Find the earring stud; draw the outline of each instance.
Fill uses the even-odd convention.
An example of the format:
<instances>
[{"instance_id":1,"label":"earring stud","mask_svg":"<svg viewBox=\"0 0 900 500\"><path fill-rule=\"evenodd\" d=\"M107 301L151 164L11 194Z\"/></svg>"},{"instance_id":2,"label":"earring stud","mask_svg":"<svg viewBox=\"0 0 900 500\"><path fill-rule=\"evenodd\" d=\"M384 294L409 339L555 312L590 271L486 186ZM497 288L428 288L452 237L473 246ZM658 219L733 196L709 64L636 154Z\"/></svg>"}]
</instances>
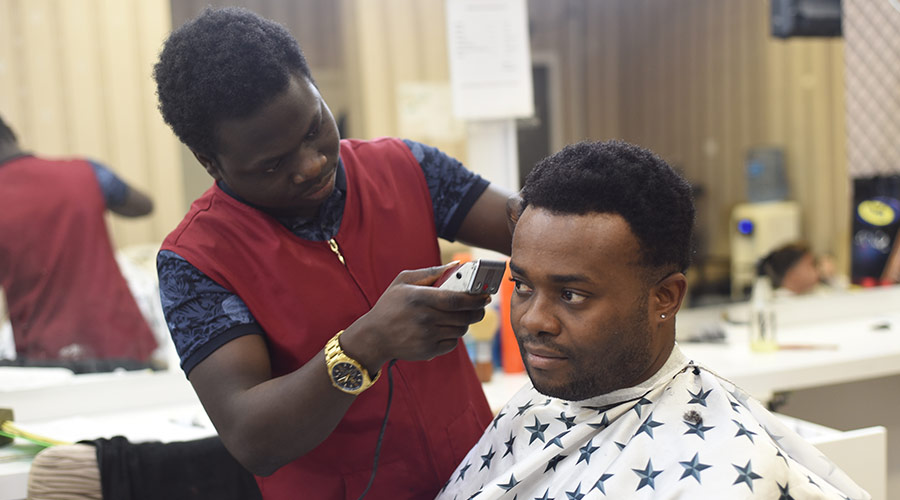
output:
<instances>
[{"instance_id":1,"label":"earring stud","mask_svg":"<svg viewBox=\"0 0 900 500\"><path fill-rule=\"evenodd\" d=\"M662 314L659 316L663 319L666 319L667 315L666 314Z\"/></svg>"}]
</instances>

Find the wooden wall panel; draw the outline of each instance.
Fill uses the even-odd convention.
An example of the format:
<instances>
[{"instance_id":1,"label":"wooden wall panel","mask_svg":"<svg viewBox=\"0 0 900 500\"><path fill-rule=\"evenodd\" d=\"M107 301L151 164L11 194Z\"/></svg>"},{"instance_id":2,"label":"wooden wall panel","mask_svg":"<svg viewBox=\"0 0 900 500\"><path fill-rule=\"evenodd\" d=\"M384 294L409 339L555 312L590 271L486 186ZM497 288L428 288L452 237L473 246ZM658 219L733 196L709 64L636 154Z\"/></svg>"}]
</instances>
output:
<instances>
[{"instance_id":1,"label":"wooden wall panel","mask_svg":"<svg viewBox=\"0 0 900 500\"><path fill-rule=\"evenodd\" d=\"M354 106L351 112L351 134L356 137L401 136L398 112L398 90L405 83L449 85L449 67L446 36L446 14L444 0L343 0L343 11L346 24L353 27L352 32L345 33L346 69L347 80L366 83L348 89ZM405 138L426 142L465 162L467 154L464 139L449 133L446 139L425 137L403 132Z\"/></svg>"},{"instance_id":2,"label":"wooden wall panel","mask_svg":"<svg viewBox=\"0 0 900 500\"><path fill-rule=\"evenodd\" d=\"M23 147L46 156L86 156L105 163L126 181L154 197L156 209L151 216L138 219L110 217L112 235L116 246L160 242L179 220L187 207L182 202L180 169L177 142L166 129L157 110L150 71L161 42L169 29L169 2L163 0L0 0L0 111L17 132Z\"/></svg>"},{"instance_id":3,"label":"wooden wall panel","mask_svg":"<svg viewBox=\"0 0 900 500\"><path fill-rule=\"evenodd\" d=\"M729 253L728 222L733 205L746 201L745 160L749 147L779 146L785 149L791 193L801 203L804 216L804 235L818 252L834 253L845 270L849 259L849 222L842 81L844 43L839 39L773 39L769 34L769 4L755 0L680 0L676 2L661 0L569 0L558 2L530 1L533 50L558 53L565 82L562 133L565 142L619 137L654 149L703 190L697 201L701 252L719 262L727 262ZM611 55L599 47L616 47ZM595 115L614 107L601 119Z\"/></svg>"},{"instance_id":4,"label":"wooden wall panel","mask_svg":"<svg viewBox=\"0 0 900 500\"><path fill-rule=\"evenodd\" d=\"M763 145L784 146L792 192L804 208L804 235L818 251L835 253L844 267L849 258L849 203L844 116L843 43L840 39L774 39L769 36L768 3L755 0L603 0L529 1L532 52L552 59L561 86L556 135L561 143L618 137L652 148L705 189L697 203L705 253L724 260L728 257L727 220L732 206L745 200L744 159L748 148ZM183 166L181 151L158 115L150 71L169 25L177 25L199 13L206 5L244 5L285 24L300 41L323 92L336 114L347 113L350 136L369 137L398 134L397 86L406 82L448 82L444 0L249 0L241 2L190 0L171 2L160 0L0 0L0 111L15 126L27 146L46 154L87 154L107 162L136 186L152 191L158 210L151 221L114 222L113 229L120 244L161 238L187 208L181 194L182 168L199 168L189 159ZM464 160L465 144L459 140L437 145Z\"/></svg>"}]
</instances>

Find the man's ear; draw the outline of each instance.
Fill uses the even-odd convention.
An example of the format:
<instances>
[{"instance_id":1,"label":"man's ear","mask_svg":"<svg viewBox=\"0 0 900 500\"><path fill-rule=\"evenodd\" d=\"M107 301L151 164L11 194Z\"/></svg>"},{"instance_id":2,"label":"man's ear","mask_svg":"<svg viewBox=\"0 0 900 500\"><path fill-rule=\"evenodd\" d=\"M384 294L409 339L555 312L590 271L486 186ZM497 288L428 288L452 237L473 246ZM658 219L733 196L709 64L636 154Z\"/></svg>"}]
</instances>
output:
<instances>
[{"instance_id":1,"label":"man's ear","mask_svg":"<svg viewBox=\"0 0 900 500\"><path fill-rule=\"evenodd\" d=\"M222 179L221 171L218 162L213 158L193 150L191 150L192 153L198 161L205 169L209 175L218 181Z\"/></svg>"},{"instance_id":2,"label":"man's ear","mask_svg":"<svg viewBox=\"0 0 900 500\"><path fill-rule=\"evenodd\" d=\"M661 321L667 321L675 316L679 310L686 294L687 286L687 281L685 275L679 271L668 276L662 280L653 287L651 298L651 307L656 320Z\"/></svg>"}]
</instances>

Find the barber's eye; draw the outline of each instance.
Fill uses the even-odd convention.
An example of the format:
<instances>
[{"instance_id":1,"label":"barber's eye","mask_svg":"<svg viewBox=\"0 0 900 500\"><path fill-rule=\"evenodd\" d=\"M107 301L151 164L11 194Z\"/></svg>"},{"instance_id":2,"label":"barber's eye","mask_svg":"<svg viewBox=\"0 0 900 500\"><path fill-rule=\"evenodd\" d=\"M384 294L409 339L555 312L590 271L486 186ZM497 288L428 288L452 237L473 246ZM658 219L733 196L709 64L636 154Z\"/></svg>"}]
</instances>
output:
<instances>
[{"instance_id":1,"label":"barber's eye","mask_svg":"<svg viewBox=\"0 0 900 500\"><path fill-rule=\"evenodd\" d=\"M283 163L284 159L280 158L263 171L266 173L273 173L277 171L281 166Z\"/></svg>"}]
</instances>

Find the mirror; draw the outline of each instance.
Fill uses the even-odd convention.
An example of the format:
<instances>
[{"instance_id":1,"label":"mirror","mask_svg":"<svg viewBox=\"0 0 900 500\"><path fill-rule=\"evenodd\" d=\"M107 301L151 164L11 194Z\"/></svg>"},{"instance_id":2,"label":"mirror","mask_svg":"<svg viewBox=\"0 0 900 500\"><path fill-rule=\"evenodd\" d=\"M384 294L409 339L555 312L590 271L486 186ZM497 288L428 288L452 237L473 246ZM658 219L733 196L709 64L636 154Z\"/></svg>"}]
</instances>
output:
<instances>
[{"instance_id":1,"label":"mirror","mask_svg":"<svg viewBox=\"0 0 900 500\"><path fill-rule=\"evenodd\" d=\"M847 178L844 76L844 38L776 39L771 36L766 2L704 0L686 5L658 0L638 3L629 0L550 2L528 1L530 31L539 114L518 124L520 137L530 137L521 153L523 175L534 159L577 140L620 138L649 147L680 169L695 186L698 211L695 263L690 272L691 306L746 299L729 288L734 208L747 201L747 152L764 144L785 150L789 198L800 207L801 235L819 255L832 255L837 271L847 274L850 257L846 231L851 213ZM315 78L347 137L397 135L432 144L465 162L466 140L456 123L445 132L404 130L399 88L407 84L433 84L437 96L448 79L443 1L407 2L328 0L199 1L130 0L103 4L84 2L25 3L0 17L0 111L16 127L27 149L49 155L85 154L105 162L124 179L152 194L157 209L149 220L107 219L118 249L156 247L211 180L158 116L150 72L160 45L170 28L194 16L207 5L244 5L283 23L294 33L308 57Z\"/></svg>"}]
</instances>

